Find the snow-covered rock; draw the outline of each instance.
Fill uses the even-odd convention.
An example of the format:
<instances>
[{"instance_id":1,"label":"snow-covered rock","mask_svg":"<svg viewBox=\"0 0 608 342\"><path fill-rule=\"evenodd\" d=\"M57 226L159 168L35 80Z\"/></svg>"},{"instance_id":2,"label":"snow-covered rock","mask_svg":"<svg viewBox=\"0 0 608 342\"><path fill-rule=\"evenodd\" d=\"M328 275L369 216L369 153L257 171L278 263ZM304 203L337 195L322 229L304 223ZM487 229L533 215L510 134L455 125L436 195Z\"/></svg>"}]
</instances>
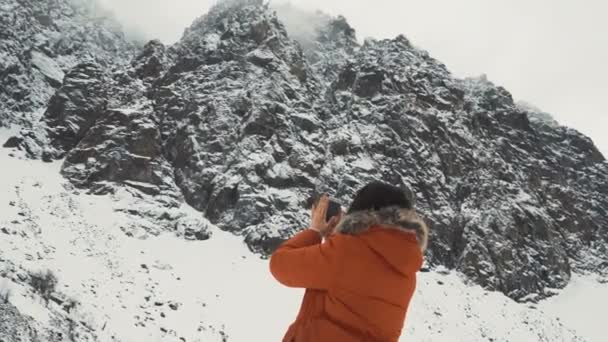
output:
<instances>
[{"instance_id":1,"label":"snow-covered rock","mask_svg":"<svg viewBox=\"0 0 608 342\"><path fill-rule=\"evenodd\" d=\"M64 73L56 62L45 54L34 50L31 54L31 61L32 65L42 73L53 87L58 87L62 84Z\"/></svg>"},{"instance_id":2,"label":"snow-covered rock","mask_svg":"<svg viewBox=\"0 0 608 342\"><path fill-rule=\"evenodd\" d=\"M84 62L94 62L107 69L129 61L139 44L127 40L116 20L93 0L0 0L0 127L16 123L29 128L40 116L40 109L44 108L56 89L61 85L64 74L77 64Z\"/></svg>"},{"instance_id":3,"label":"snow-covered rock","mask_svg":"<svg viewBox=\"0 0 608 342\"><path fill-rule=\"evenodd\" d=\"M49 159L66 157L61 171L73 184L92 193L114 193L125 189L157 198L157 206L181 207L183 200L223 230L242 236L252 251L267 255L282 241L307 223L306 199L312 192L327 191L347 205L357 189L370 180L382 180L410 189L431 227L431 241L427 261L431 268L442 266L462 272L471 281L521 301L537 301L566 286L575 271L608 274L608 164L590 139L571 129L534 118L537 111L514 103L510 92L484 78L456 79L444 65L413 45L405 36L381 40L368 39L361 45L345 18L314 17L318 26L302 35L289 35L299 29L283 25L277 12L260 0L222 1L187 28L181 41L168 48L153 40L128 63L107 68L111 59L77 64L69 70L42 117L33 128L7 142L8 147L21 147L30 155ZM134 237L176 228L148 210L142 230L132 225L122 231ZM122 47L115 57L120 63L130 47L119 37L93 49L107 57L113 47ZM3 55L3 65L22 63L17 54ZM20 76L12 79L19 87L29 84L19 78L31 71L22 65ZM38 106L30 101L14 113L30 112ZM50 87L42 91L50 98Z\"/></svg>"}]
</instances>

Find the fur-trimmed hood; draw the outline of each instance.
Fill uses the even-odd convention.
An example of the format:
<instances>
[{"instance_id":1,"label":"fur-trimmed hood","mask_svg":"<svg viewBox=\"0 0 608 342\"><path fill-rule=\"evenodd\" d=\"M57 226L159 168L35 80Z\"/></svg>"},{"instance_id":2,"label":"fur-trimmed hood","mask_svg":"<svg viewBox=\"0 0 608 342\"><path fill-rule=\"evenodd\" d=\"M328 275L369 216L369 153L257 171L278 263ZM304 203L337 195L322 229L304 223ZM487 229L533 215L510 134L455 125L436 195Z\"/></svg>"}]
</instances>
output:
<instances>
[{"instance_id":1,"label":"fur-trimmed hood","mask_svg":"<svg viewBox=\"0 0 608 342\"><path fill-rule=\"evenodd\" d=\"M357 235L366 231L373 226L381 226L385 228L391 228L411 233L415 233L420 249L424 254L428 244L428 228L423 219L419 217L415 210L396 207L388 207L377 211L360 211L348 214L343 218L334 231L337 233L352 235Z\"/></svg>"}]
</instances>

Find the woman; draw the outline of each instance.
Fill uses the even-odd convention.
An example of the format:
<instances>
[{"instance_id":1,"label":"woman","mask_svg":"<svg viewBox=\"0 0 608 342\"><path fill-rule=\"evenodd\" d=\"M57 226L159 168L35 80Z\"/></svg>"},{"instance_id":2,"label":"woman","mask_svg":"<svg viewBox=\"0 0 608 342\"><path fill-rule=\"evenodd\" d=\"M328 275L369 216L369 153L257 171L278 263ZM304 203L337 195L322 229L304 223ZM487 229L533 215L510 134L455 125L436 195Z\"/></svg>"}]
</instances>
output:
<instances>
[{"instance_id":1,"label":"woman","mask_svg":"<svg viewBox=\"0 0 608 342\"><path fill-rule=\"evenodd\" d=\"M416 273L421 267L428 237L428 231L426 225L413 209L405 193L400 189L384 183L374 182L362 188L356 195L345 217L335 217L326 223L325 218L329 198L325 194L312 210L312 221L309 228L297 234L278 248L270 259L270 270L274 277L285 286L307 289L297 319L289 328L283 342L307 342L398 341L405 321L407 309L416 285Z\"/></svg>"}]
</instances>

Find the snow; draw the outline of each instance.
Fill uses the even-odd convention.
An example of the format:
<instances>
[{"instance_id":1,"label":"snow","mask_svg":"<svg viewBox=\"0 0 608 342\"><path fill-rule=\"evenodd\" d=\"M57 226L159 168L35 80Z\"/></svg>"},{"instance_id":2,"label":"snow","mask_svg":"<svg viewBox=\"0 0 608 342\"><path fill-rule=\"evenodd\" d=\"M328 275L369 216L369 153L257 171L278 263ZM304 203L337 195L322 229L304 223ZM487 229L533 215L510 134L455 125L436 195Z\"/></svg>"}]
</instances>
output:
<instances>
[{"instance_id":1,"label":"snow","mask_svg":"<svg viewBox=\"0 0 608 342\"><path fill-rule=\"evenodd\" d=\"M489 292L478 286L471 286L465 283L458 274L420 273L417 290L410 307L405 331L401 340L406 341L513 341L586 341L575 337L580 332L572 333L572 326L564 326L553 311L539 309L529 305L517 303L497 292ZM596 338L587 341L600 341ZM608 293L605 287L603 292Z\"/></svg>"},{"instance_id":2,"label":"snow","mask_svg":"<svg viewBox=\"0 0 608 342\"><path fill-rule=\"evenodd\" d=\"M519 191L517 195L514 200L519 203L524 203L529 202L533 199L531 195L524 191L523 189L519 189Z\"/></svg>"},{"instance_id":3,"label":"snow","mask_svg":"<svg viewBox=\"0 0 608 342\"><path fill-rule=\"evenodd\" d=\"M210 33L204 37L205 41L205 44L209 50L215 50L219 47L218 46L221 41L220 34Z\"/></svg>"},{"instance_id":4,"label":"snow","mask_svg":"<svg viewBox=\"0 0 608 342\"><path fill-rule=\"evenodd\" d=\"M551 298L541 303L540 307L544 310L551 312L557 316L563 322L568 326L574 329L589 342L596 342L605 341L605 321L606 309L608 306L608 283L601 283L591 275L584 276L575 274L572 278L568 286L557 296Z\"/></svg>"},{"instance_id":5,"label":"snow","mask_svg":"<svg viewBox=\"0 0 608 342\"><path fill-rule=\"evenodd\" d=\"M116 108L114 110L119 112L128 116L131 116L140 112L140 109L138 108Z\"/></svg>"},{"instance_id":6,"label":"snow","mask_svg":"<svg viewBox=\"0 0 608 342\"><path fill-rule=\"evenodd\" d=\"M118 209L149 205L131 197L129 190L122 190L111 196L86 195L72 188L59 174L60 162L46 163L9 157L10 150L1 149L0 160L3 166L0 189L3 195L0 205L0 225L18 234L0 234L0 268L5 259L27 270L51 269L59 278L58 291L81 302L79 310L102 342L177 341L222 341L225 335L228 341L279 341L297 313L303 291L281 287L270 275L267 262L249 251L241 238L212 227L212 238L205 241L186 241L169 232L154 236L127 237L121 228L144 222ZM600 342L603 309L608 303L599 299L608 299L608 286L589 277L575 276L571 284L557 295L536 306L516 303L500 293L490 292L465 282L461 275L444 271L419 274L418 287L410 308L402 341L579 341ZM44 323L49 312L24 284L10 283L14 293L10 300L22 313ZM185 205L178 209L186 215L201 218L199 213ZM0 129L0 141L4 141L10 132ZM275 193L289 198L291 194Z\"/></svg>"},{"instance_id":7,"label":"snow","mask_svg":"<svg viewBox=\"0 0 608 342\"><path fill-rule=\"evenodd\" d=\"M59 175L59 162L48 164L7 157L8 150L1 150L0 160L6 168L0 181L0 192L10 195L3 200L26 204L36 222L44 223L41 234L35 238L24 239L18 235L0 238L0 257L19 263L29 270L50 268L58 275L61 290L71 297L77 298L95 317L95 328L106 327L100 335L102 341L111 341L113 335L122 341L178 341L180 336L189 341L221 341L222 326L232 341L247 341L251 335L266 341L279 340L284 329L267 329L266 319L258 314L267 309L276 300L281 304L296 307L299 300L298 295L274 282L269 274L267 262L250 253L240 238L217 229L213 229L213 238L208 241L185 241L168 233L145 240L129 238L119 229L129 220L125 215L113 211L117 205L112 198L78 194L65 190L66 182ZM18 215L10 212L11 207L3 203L0 214L0 225L5 225ZM286 328L295 315L295 312L273 318L273 325ZM43 254L43 260L27 261L26 254ZM134 324L143 320L137 318L154 318L143 327ZM169 302L181 303L177 311L168 307ZM184 206L183 211L199 216L193 209ZM18 195L13 188L17 183L22 190ZM167 330L168 334L161 332L161 327ZM44 253L45 247L53 252ZM25 315L33 310L24 310ZM156 307L155 302L164 303Z\"/></svg>"},{"instance_id":8,"label":"snow","mask_svg":"<svg viewBox=\"0 0 608 342\"><path fill-rule=\"evenodd\" d=\"M247 54L247 58L266 63L268 63L274 60L275 58L274 54L269 50L265 49L255 49Z\"/></svg>"},{"instance_id":9,"label":"snow","mask_svg":"<svg viewBox=\"0 0 608 342\"><path fill-rule=\"evenodd\" d=\"M293 173L293 169L286 163L277 163L272 166L272 167L268 172L270 176L276 177L282 179L289 179L290 177Z\"/></svg>"},{"instance_id":10,"label":"snow","mask_svg":"<svg viewBox=\"0 0 608 342\"><path fill-rule=\"evenodd\" d=\"M365 171L370 171L374 169L374 163L372 159L366 156L362 156L362 157L356 160L352 163L352 166L355 167L359 168Z\"/></svg>"}]
</instances>

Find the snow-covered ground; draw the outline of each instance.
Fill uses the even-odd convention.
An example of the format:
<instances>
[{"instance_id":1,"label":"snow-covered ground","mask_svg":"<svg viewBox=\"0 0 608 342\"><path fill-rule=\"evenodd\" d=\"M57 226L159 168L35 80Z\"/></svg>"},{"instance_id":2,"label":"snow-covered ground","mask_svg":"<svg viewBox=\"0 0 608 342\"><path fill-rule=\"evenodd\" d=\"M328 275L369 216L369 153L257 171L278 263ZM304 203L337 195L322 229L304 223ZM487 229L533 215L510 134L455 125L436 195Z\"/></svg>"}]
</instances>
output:
<instances>
[{"instance_id":1,"label":"snow-covered ground","mask_svg":"<svg viewBox=\"0 0 608 342\"><path fill-rule=\"evenodd\" d=\"M569 327L574 329L583 337L588 341L606 341L606 312L608 309L608 283L602 283L592 276L581 277L576 275L571 281L569 285L557 296L551 298L541 303L540 307L546 311L557 317Z\"/></svg>"},{"instance_id":2,"label":"snow-covered ground","mask_svg":"<svg viewBox=\"0 0 608 342\"><path fill-rule=\"evenodd\" d=\"M51 269L59 279L57 291L82 303L71 315L79 315L76 321L87 326L103 341L141 342L151 341L279 341L288 325L295 317L303 291L283 288L269 274L267 261L249 252L241 238L214 228L212 239L205 241L187 241L169 232L157 235L127 237L122 228L136 223L137 218L117 209L149 205L144 199L134 198L127 189L108 196L87 195L71 187L59 174L60 163L44 163L9 156L10 150L1 149L0 204L0 236L0 269L10 264L27 271ZM503 295L468 284L456 273L444 272L420 273L418 289L410 310L402 341L580 341L603 342L601 311L608 305L608 284L601 284L591 276L575 276L570 286L556 296L537 305L515 303ZM39 322L48 325L54 303L44 306L27 285L9 280L0 277L0 288L12 288L10 302L25 315L32 316ZM178 210L196 217L201 215L186 205ZM0 130L0 142L4 142L10 133Z\"/></svg>"}]
</instances>

